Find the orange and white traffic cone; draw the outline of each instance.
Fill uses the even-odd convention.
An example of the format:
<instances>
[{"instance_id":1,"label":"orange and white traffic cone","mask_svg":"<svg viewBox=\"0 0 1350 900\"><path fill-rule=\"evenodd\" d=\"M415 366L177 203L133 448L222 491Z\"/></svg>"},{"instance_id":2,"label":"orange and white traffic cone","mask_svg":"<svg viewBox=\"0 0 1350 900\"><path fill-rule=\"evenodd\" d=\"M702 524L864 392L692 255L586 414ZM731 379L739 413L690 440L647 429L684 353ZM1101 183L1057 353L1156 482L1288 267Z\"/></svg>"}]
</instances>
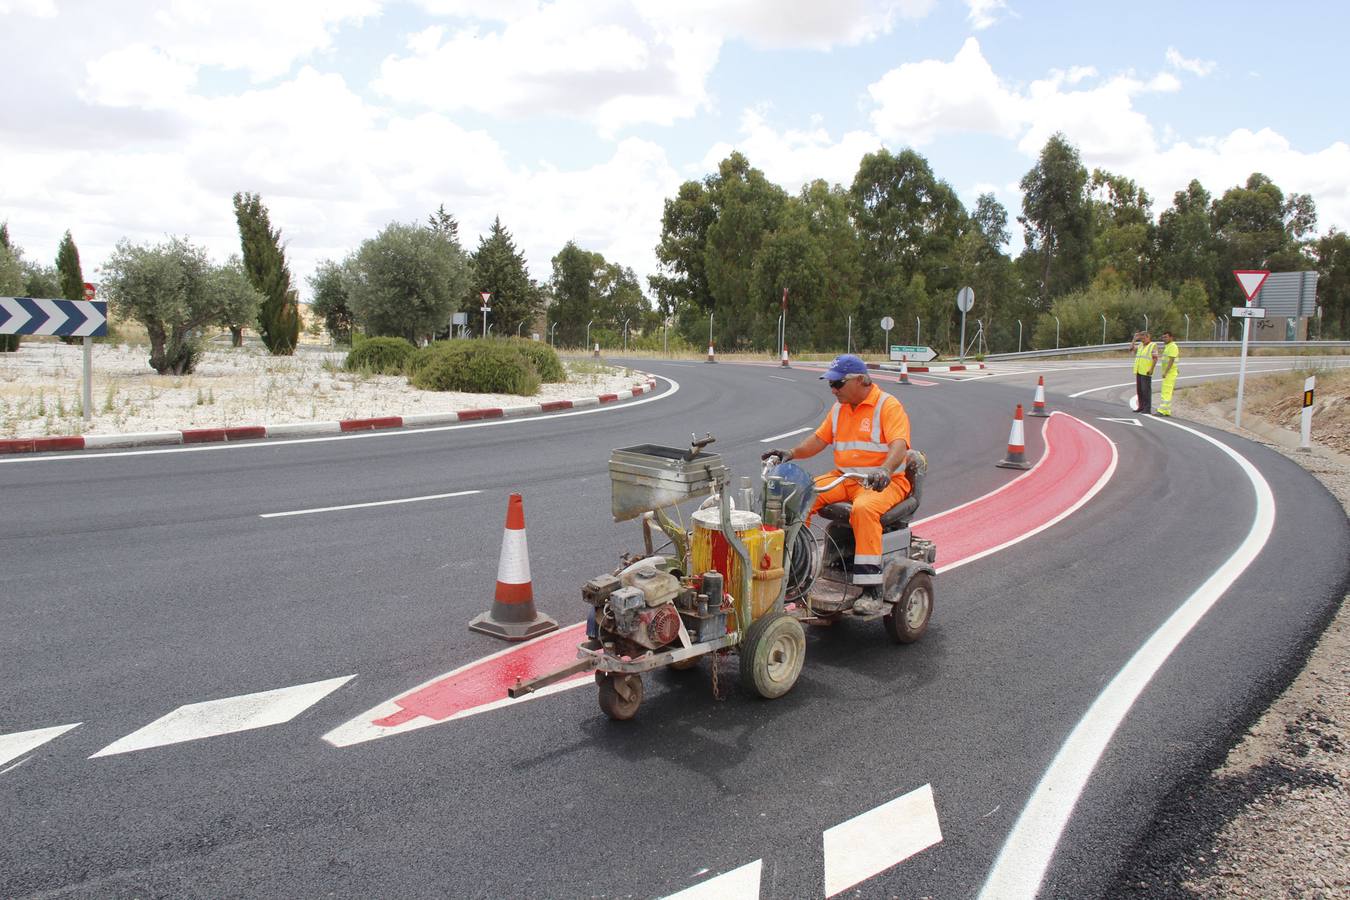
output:
<instances>
[{"instance_id":1,"label":"orange and white traffic cone","mask_svg":"<svg viewBox=\"0 0 1350 900\"><path fill-rule=\"evenodd\" d=\"M706 362L711 363L716 363L714 345L710 342L708 349L708 353Z\"/></svg>"},{"instance_id":2,"label":"orange and white traffic cone","mask_svg":"<svg viewBox=\"0 0 1350 900\"><path fill-rule=\"evenodd\" d=\"M790 367L789 361L788 348L784 342L781 358L781 367Z\"/></svg>"},{"instance_id":3,"label":"orange and white traffic cone","mask_svg":"<svg viewBox=\"0 0 1350 900\"><path fill-rule=\"evenodd\" d=\"M505 529L501 546L495 596L491 610L476 617L469 624L469 629L510 641L524 641L555 630L559 627L555 620L536 611L533 598L522 498L519 493L511 493L509 500Z\"/></svg>"},{"instance_id":4,"label":"orange and white traffic cone","mask_svg":"<svg viewBox=\"0 0 1350 900\"><path fill-rule=\"evenodd\" d=\"M1038 384L1034 395L1033 404L1033 408L1029 415L1036 417L1048 417L1048 413L1046 409L1044 383L1044 376L1038 376Z\"/></svg>"},{"instance_id":5,"label":"orange and white traffic cone","mask_svg":"<svg viewBox=\"0 0 1350 900\"><path fill-rule=\"evenodd\" d=\"M598 342L595 342L594 346L593 357L598 359L600 356L600 346Z\"/></svg>"},{"instance_id":6,"label":"orange and white traffic cone","mask_svg":"<svg viewBox=\"0 0 1350 900\"><path fill-rule=\"evenodd\" d=\"M1006 459L995 464L999 467L1022 469L1029 469L1032 465L1025 460L1025 446L1023 416L1023 409L1021 404L1017 404L1008 442Z\"/></svg>"},{"instance_id":7,"label":"orange and white traffic cone","mask_svg":"<svg viewBox=\"0 0 1350 900\"><path fill-rule=\"evenodd\" d=\"M907 359L907 355L902 355L902 366L898 383L908 385L910 384Z\"/></svg>"}]
</instances>

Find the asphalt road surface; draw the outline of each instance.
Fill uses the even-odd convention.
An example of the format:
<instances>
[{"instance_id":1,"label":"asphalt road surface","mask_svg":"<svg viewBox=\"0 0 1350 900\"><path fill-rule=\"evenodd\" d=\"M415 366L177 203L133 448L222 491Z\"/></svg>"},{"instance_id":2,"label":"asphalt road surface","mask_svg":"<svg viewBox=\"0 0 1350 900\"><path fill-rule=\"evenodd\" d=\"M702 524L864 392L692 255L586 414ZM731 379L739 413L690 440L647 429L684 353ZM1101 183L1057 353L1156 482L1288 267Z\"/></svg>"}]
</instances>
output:
<instances>
[{"instance_id":1,"label":"asphalt road surface","mask_svg":"<svg viewBox=\"0 0 1350 900\"><path fill-rule=\"evenodd\" d=\"M724 666L714 698L710 668L648 674L643 708L631 723L605 719L588 685L341 747L323 736L425 682L508 648L466 626L491 605L508 494L523 494L535 600L565 626L583 619L580 585L641 546L637 525L610 520L609 450L639 443L683 444L708 430L735 474L754 474L765 448L792 445L828 411L829 392L808 368L640 361L661 380L652 398L570 414L333 438L0 459L0 546L0 895L106 897L645 897L1102 896L1169 788L1222 750L1282 684L1342 593L1350 540L1343 510L1306 472L1252 442L1129 412L1130 377L1118 363L995 368L972 376L916 376L908 387L882 382L904 402L930 467L920 519L985 498L1024 474L1002 468L1014 404L1029 406L1037 374L1045 374L1053 418L1026 420L1027 458L1040 460L1051 421L1095 430L1113 455L1109 474L1075 510L1024 539L939 573L931 629L918 644L895 646L875 621L808 630L806 670L791 694L768 702L736 689L734 665ZM1184 377L1231 376L1233 360L1185 361Z\"/></svg>"}]
</instances>

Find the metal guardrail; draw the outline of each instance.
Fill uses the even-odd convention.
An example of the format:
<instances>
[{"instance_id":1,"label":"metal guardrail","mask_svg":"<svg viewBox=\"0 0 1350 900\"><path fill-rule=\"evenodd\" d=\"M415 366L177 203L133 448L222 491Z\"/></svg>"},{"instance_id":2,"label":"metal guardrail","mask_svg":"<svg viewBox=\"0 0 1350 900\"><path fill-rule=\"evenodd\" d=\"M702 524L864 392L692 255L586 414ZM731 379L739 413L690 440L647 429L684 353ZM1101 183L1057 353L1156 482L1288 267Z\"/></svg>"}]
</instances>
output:
<instances>
[{"instance_id":1,"label":"metal guardrail","mask_svg":"<svg viewBox=\"0 0 1350 900\"><path fill-rule=\"evenodd\" d=\"M1061 356L1127 351L1131 345L1127 342L1110 344L1073 347L1064 347L1048 350L1037 350L1008 353L985 354L984 360L1003 360L1034 359ZM1350 341L1248 341L1248 352L1258 349L1277 349L1302 350L1317 349L1350 351ZM1176 341L1181 348L1213 348L1240 350L1241 341Z\"/></svg>"}]
</instances>

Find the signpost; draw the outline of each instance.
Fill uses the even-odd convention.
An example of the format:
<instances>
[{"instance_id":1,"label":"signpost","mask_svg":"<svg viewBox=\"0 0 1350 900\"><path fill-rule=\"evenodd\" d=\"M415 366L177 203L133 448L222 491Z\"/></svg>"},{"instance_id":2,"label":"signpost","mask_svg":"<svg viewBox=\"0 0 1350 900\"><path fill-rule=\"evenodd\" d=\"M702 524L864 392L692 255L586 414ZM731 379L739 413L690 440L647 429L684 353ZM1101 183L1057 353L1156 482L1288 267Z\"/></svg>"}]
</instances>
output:
<instances>
[{"instance_id":1,"label":"signpost","mask_svg":"<svg viewBox=\"0 0 1350 900\"><path fill-rule=\"evenodd\" d=\"M485 339L487 335L487 316L490 310L489 302L491 298L491 292L481 292L482 304L481 308L483 323L483 328L482 335Z\"/></svg>"},{"instance_id":2,"label":"signpost","mask_svg":"<svg viewBox=\"0 0 1350 900\"><path fill-rule=\"evenodd\" d=\"M0 297L0 334L78 336L83 337L83 374L82 409L83 419L88 423L92 415L92 337L107 335L107 303L92 300L96 292L95 285L85 283L84 289L85 300L46 299L23 297Z\"/></svg>"},{"instance_id":3,"label":"signpost","mask_svg":"<svg viewBox=\"0 0 1350 900\"><path fill-rule=\"evenodd\" d=\"M897 362L906 359L911 362L928 362L935 358L937 354L931 347L924 345L889 345L889 357L891 361Z\"/></svg>"},{"instance_id":4,"label":"signpost","mask_svg":"<svg viewBox=\"0 0 1350 900\"><path fill-rule=\"evenodd\" d=\"M1316 376L1308 376L1305 381L1303 396L1301 416L1301 441L1300 450L1310 453L1310 437L1312 409L1314 402Z\"/></svg>"},{"instance_id":5,"label":"signpost","mask_svg":"<svg viewBox=\"0 0 1350 900\"><path fill-rule=\"evenodd\" d=\"M880 325L885 333L885 345L889 347L889 334L895 323L893 318L889 316L884 316L880 321Z\"/></svg>"},{"instance_id":6,"label":"signpost","mask_svg":"<svg viewBox=\"0 0 1350 900\"><path fill-rule=\"evenodd\" d=\"M1240 427L1245 378L1245 372L1251 320L1255 318L1264 318L1265 310L1251 306L1253 300L1270 274L1268 270L1234 270L1234 274L1247 298L1247 306L1242 308L1236 307L1232 309L1233 316L1243 318L1243 330L1239 377L1235 413L1235 426Z\"/></svg>"},{"instance_id":7,"label":"signpost","mask_svg":"<svg viewBox=\"0 0 1350 900\"><path fill-rule=\"evenodd\" d=\"M964 363L965 343L966 314L973 307L974 297L973 289L967 286L958 291L956 302L961 314L960 355L960 361Z\"/></svg>"}]
</instances>

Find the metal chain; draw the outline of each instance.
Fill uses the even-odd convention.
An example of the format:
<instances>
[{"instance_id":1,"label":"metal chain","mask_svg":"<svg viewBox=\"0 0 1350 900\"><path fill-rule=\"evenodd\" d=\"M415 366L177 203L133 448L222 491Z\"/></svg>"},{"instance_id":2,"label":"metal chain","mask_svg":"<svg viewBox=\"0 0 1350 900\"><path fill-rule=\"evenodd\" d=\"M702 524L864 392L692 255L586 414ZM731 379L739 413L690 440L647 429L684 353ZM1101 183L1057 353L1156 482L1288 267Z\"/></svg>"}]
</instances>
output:
<instances>
[{"instance_id":1,"label":"metal chain","mask_svg":"<svg viewBox=\"0 0 1350 900\"><path fill-rule=\"evenodd\" d=\"M720 690L719 679L719 675L721 651L714 651L709 654L710 660L712 679L712 691L714 699L720 701L725 699Z\"/></svg>"}]
</instances>

